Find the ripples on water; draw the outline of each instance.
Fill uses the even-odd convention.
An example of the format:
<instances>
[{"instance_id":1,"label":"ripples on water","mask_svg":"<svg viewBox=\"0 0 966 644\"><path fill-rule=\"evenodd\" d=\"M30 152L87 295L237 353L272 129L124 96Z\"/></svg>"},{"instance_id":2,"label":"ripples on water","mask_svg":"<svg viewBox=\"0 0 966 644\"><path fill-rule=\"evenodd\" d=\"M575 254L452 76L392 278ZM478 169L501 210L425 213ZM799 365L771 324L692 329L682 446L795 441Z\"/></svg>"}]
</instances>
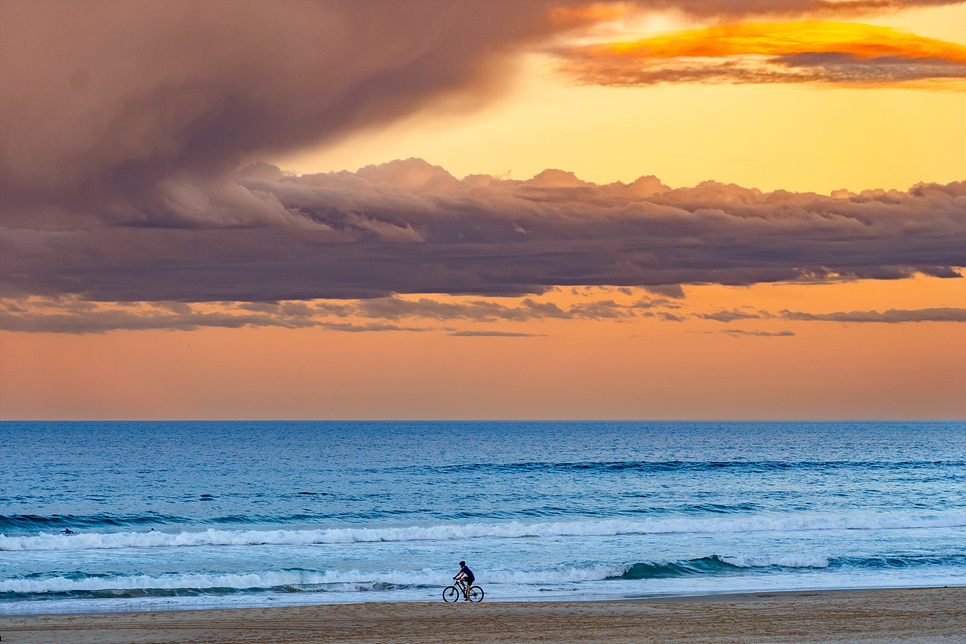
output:
<instances>
[{"instance_id":1,"label":"ripples on water","mask_svg":"<svg viewBox=\"0 0 966 644\"><path fill-rule=\"evenodd\" d=\"M385 600L435 600L462 558L468 560L492 599L560 599L777 589L966 584L966 422L776 423L438 423L0 423L0 612L107 610Z\"/></svg>"}]
</instances>

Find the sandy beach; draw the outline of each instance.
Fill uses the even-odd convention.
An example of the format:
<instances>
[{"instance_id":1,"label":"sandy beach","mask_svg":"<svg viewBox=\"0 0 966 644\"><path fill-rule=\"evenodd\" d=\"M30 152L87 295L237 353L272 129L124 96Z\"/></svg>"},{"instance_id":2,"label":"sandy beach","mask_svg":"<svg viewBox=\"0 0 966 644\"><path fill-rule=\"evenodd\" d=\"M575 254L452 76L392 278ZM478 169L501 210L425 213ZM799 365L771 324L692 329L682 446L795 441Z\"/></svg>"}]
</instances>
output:
<instances>
[{"instance_id":1,"label":"sandy beach","mask_svg":"<svg viewBox=\"0 0 966 644\"><path fill-rule=\"evenodd\" d=\"M0 635L3 643L69 642L73 644L224 643L390 642L412 643L473 642L609 643L626 642L680 642L721 644L735 642L888 642L966 642L966 587L947 588L740 594L598 602L445 604L441 603L379 603L201 611L75 615L0 616Z\"/></svg>"}]
</instances>

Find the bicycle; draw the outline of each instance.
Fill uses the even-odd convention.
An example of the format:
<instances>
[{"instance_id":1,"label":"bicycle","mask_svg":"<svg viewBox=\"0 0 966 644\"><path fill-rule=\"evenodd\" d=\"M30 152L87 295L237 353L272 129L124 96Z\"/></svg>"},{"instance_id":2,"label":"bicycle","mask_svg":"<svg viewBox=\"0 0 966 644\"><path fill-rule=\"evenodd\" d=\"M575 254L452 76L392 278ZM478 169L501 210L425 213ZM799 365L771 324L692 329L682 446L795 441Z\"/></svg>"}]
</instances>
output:
<instances>
[{"instance_id":1,"label":"bicycle","mask_svg":"<svg viewBox=\"0 0 966 644\"><path fill-rule=\"evenodd\" d=\"M466 599L472 602L478 602L482 601L485 593L482 588L476 585L472 585L468 598L465 592L465 585L461 583L444 588L443 595L444 602L454 602L459 600L461 596ZM458 579L454 576L454 580Z\"/></svg>"}]
</instances>

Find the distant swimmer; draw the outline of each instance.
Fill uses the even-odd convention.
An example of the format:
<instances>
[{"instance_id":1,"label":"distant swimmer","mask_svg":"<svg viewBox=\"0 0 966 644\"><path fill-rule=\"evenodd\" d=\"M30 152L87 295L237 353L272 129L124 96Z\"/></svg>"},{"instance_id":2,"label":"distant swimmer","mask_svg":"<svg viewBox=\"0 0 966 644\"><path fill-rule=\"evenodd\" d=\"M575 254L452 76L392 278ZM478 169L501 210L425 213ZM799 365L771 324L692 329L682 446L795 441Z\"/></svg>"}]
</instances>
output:
<instances>
[{"instance_id":1,"label":"distant swimmer","mask_svg":"<svg viewBox=\"0 0 966 644\"><path fill-rule=\"evenodd\" d=\"M67 528L61 532L64 534L73 534L75 533L68 528Z\"/></svg>"}]
</instances>

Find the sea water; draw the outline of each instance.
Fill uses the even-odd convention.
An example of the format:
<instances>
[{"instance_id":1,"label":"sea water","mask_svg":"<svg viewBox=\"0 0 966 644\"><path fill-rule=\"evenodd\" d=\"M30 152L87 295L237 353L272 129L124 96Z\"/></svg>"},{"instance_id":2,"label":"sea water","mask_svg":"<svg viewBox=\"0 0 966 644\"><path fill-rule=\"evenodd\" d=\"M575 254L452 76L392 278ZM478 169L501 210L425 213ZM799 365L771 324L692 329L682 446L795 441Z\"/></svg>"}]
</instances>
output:
<instances>
[{"instance_id":1,"label":"sea water","mask_svg":"<svg viewBox=\"0 0 966 644\"><path fill-rule=\"evenodd\" d=\"M491 601L577 600L748 591L966 585L966 421L940 422L58 422L0 422L0 613L145 610L380 601L437 601L464 559Z\"/></svg>"}]
</instances>

